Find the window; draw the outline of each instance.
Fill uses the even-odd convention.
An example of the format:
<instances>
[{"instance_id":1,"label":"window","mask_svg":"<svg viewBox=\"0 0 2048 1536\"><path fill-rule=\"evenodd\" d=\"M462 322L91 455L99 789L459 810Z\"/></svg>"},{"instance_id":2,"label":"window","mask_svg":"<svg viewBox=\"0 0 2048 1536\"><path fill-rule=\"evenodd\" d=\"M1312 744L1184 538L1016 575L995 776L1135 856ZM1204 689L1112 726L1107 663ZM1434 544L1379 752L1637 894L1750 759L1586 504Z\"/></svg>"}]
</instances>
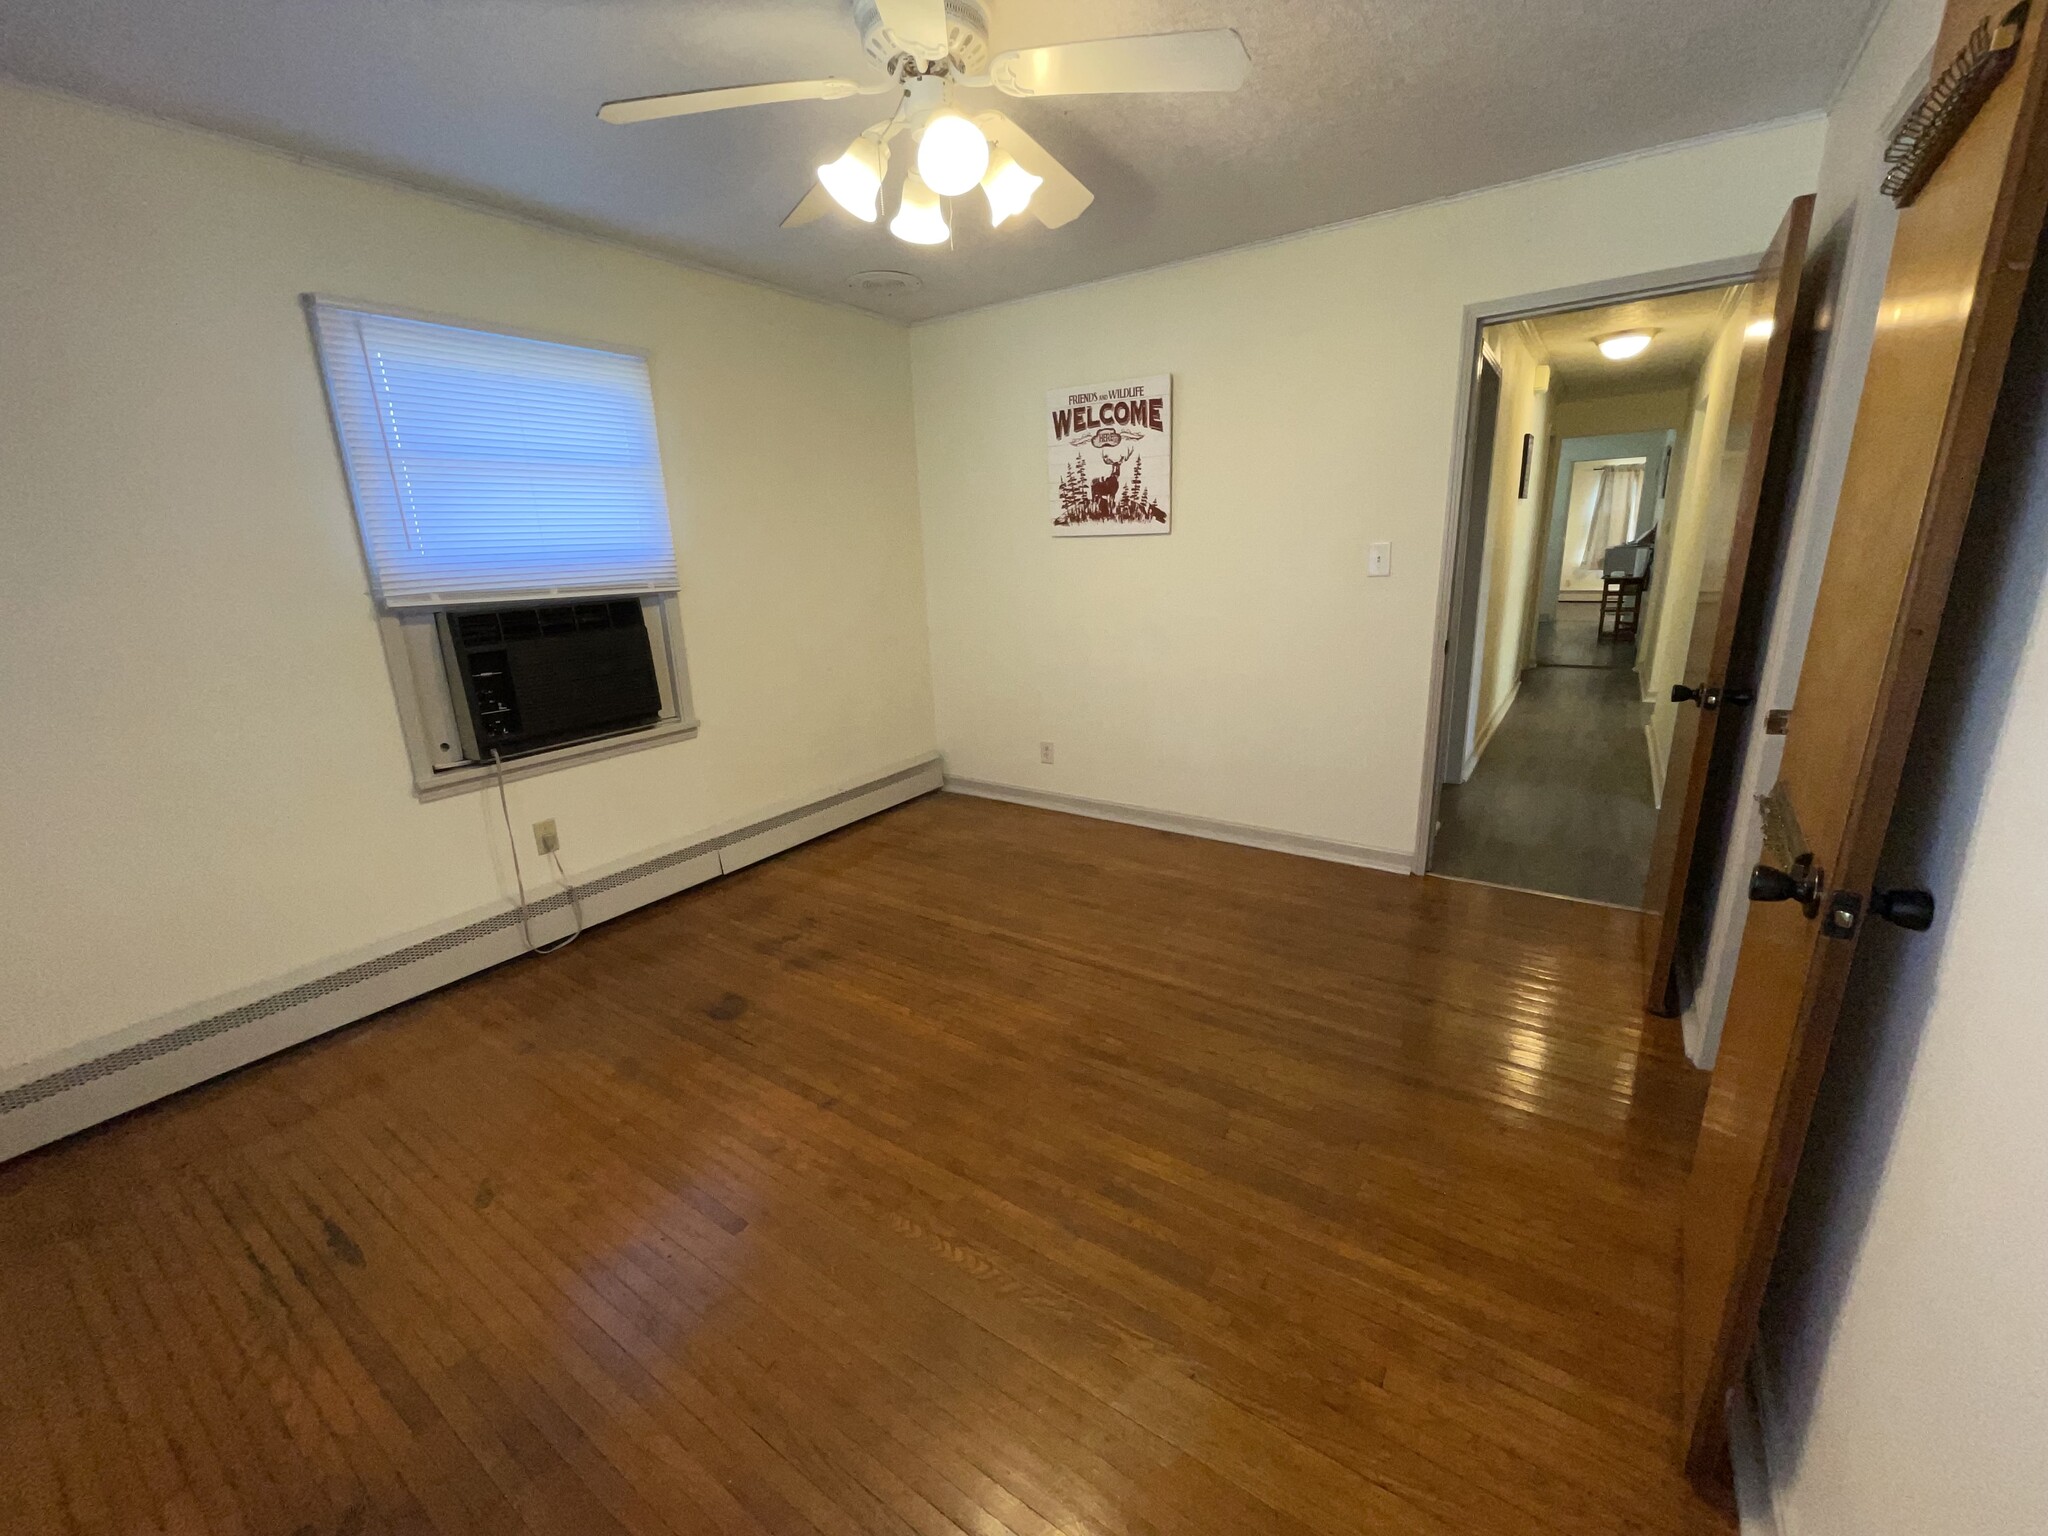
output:
<instances>
[{"instance_id":1,"label":"window","mask_svg":"<svg viewBox=\"0 0 2048 1536\"><path fill-rule=\"evenodd\" d=\"M478 783L498 741L524 773L548 762L693 731L675 602L678 581L646 358L634 353L489 330L314 298L309 308L333 421L421 794L448 792ZM566 718L552 731L543 717L549 699L588 700L573 669L599 665L642 672L631 709L604 720ZM504 705L519 679L500 675L483 687L474 636L484 622L518 626L521 605L529 605L535 637L565 636L513 655L532 680L531 696ZM582 612L581 640L569 639L558 618ZM593 616L605 616L603 640L592 638ZM643 633L648 655L635 662Z\"/></svg>"}]
</instances>

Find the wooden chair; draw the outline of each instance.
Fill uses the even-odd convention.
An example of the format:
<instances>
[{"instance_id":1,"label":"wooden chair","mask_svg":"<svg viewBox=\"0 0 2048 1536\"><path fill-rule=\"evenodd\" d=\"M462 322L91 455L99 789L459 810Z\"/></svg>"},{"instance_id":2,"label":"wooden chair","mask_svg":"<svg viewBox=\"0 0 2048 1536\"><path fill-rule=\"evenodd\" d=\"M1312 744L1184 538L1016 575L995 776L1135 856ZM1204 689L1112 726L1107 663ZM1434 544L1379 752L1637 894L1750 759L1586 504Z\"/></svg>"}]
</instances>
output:
<instances>
[{"instance_id":1,"label":"wooden chair","mask_svg":"<svg viewBox=\"0 0 2048 1536\"><path fill-rule=\"evenodd\" d=\"M1603 562L1603 582L1598 630L1598 639L1635 640L1638 634L1641 608L1653 561L1655 529L1634 541L1607 549Z\"/></svg>"},{"instance_id":2,"label":"wooden chair","mask_svg":"<svg viewBox=\"0 0 2048 1536\"><path fill-rule=\"evenodd\" d=\"M1634 640L1638 634L1642 598L1648 584L1646 577L1603 575L1598 639Z\"/></svg>"}]
</instances>

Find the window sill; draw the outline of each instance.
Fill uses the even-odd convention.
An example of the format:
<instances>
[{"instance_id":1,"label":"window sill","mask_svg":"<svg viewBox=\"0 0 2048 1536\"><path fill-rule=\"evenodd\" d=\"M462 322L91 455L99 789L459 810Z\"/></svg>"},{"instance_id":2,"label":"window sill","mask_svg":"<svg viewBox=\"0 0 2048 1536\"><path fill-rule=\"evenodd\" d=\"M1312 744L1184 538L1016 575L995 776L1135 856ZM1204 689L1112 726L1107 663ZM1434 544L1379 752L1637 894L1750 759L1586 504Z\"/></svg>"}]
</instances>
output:
<instances>
[{"instance_id":1,"label":"window sill","mask_svg":"<svg viewBox=\"0 0 2048 1536\"><path fill-rule=\"evenodd\" d=\"M639 731L561 747L505 762L502 775L507 782L516 782L563 768L628 754L673 741L695 738L699 728L696 719L663 721ZM415 771L415 796L422 802L439 800L483 789L497 783L498 770L491 764L466 764L451 769Z\"/></svg>"}]
</instances>

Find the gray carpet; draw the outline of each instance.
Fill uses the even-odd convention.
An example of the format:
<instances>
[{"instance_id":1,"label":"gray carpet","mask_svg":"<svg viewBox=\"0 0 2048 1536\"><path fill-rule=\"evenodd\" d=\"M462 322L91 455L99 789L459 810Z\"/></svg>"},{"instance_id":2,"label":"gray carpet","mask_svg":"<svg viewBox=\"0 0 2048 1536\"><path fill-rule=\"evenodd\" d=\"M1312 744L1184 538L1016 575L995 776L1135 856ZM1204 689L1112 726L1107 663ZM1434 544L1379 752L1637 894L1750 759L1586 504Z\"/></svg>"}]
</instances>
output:
<instances>
[{"instance_id":1,"label":"gray carpet","mask_svg":"<svg viewBox=\"0 0 2048 1536\"><path fill-rule=\"evenodd\" d=\"M1633 669L1569 664L1534 667L1525 675L1520 695L1491 740L1471 781L1444 787L1439 803L1439 827L1431 867L1435 873L1634 907L1640 906L1656 819L1637 683ZM1602 650L1634 652L1609 641Z\"/></svg>"}]
</instances>

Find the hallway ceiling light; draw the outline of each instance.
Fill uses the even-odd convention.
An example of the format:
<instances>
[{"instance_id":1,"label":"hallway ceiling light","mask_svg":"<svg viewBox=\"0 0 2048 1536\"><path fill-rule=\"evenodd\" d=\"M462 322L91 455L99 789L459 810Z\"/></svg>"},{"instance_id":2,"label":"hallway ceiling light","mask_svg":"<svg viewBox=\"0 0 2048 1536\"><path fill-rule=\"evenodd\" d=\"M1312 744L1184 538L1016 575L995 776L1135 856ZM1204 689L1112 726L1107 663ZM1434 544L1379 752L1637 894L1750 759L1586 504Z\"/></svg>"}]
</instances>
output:
<instances>
[{"instance_id":1,"label":"hallway ceiling light","mask_svg":"<svg viewBox=\"0 0 2048 1536\"><path fill-rule=\"evenodd\" d=\"M1650 347L1655 332L1638 330L1620 333L1597 340L1598 351L1606 358L1613 361L1627 360L1640 355Z\"/></svg>"},{"instance_id":2,"label":"hallway ceiling light","mask_svg":"<svg viewBox=\"0 0 2048 1536\"><path fill-rule=\"evenodd\" d=\"M1767 340L1774 332L1774 320L1769 316L1750 321L1744 331L1745 338L1752 340Z\"/></svg>"}]
</instances>

